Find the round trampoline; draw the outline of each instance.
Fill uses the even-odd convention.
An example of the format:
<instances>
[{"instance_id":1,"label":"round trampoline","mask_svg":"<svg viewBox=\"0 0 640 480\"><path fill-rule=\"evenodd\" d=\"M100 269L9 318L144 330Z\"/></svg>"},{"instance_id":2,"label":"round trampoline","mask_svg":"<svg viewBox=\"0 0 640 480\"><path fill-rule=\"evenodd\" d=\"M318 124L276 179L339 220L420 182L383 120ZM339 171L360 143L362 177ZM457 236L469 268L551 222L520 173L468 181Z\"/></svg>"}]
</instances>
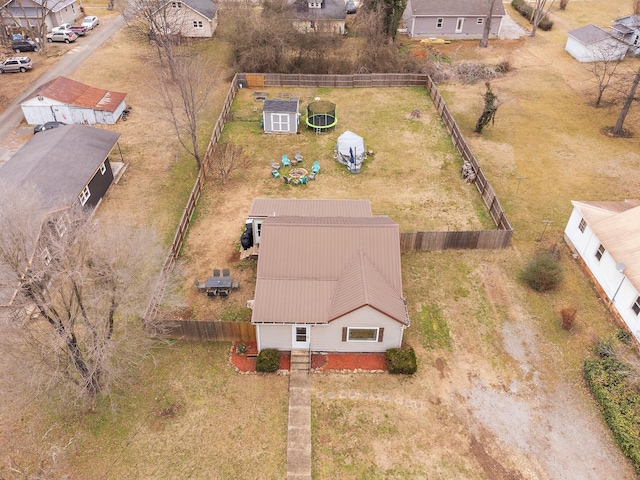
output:
<instances>
[{"instance_id":1,"label":"round trampoline","mask_svg":"<svg viewBox=\"0 0 640 480\"><path fill-rule=\"evenodd\" d=\"M316 101L309 104L307 108L307 116L306 123L309 128L313 128L317 133L321 133L336 126L337 122L336 105L328 101Z\"/></svg>"}]
</instances>

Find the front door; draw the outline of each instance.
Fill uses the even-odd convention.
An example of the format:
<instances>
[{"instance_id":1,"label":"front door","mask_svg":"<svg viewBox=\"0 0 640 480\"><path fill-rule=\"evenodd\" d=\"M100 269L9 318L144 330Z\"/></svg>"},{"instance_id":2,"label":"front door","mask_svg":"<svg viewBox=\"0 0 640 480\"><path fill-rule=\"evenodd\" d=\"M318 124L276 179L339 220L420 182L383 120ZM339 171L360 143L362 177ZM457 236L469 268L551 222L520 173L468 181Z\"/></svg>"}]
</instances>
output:
<instances>
[{"instance_id":1,"label":"front door","mask_svg":"<svg viewBox=\"0 0 640 480\"><path fill-rule=\"evenodd\" d=\"M458 18L457 20L455 32L457 33L461 33L463 31L464 19L465 18Z\"/></svg>"},{"instance_id":2,"label":"front door","mask_svg":"<svg viewBox=\"0 0 640 480\"><path fill-rule=\"evenodd\" d=\"M310 346L310 326L306 325L294 325L292 328L292 350L301 349L308 350Z\"/></svg>"}]
</instances>

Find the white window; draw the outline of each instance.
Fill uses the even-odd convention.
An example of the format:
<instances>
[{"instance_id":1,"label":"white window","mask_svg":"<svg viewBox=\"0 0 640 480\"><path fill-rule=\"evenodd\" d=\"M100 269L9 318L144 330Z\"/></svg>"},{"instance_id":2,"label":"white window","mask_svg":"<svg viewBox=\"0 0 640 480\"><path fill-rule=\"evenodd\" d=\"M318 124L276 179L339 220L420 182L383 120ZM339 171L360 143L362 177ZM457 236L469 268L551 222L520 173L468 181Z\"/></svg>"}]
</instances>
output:
<instances>
[{"instance_id":1,"label":"white window","mask_svg":"<svg viewBox=\"0 0 640 480\"><path fill-rule=\"evenodd\" d=\"M637 315L639 315L640 313L640 296L638 296L635 302L632 306L631 308L633 312Z\"/></svg>"},{"instance_id":2,"label":"white window","mask_svg":"<svg viewBox=\"0 0 640 480\"><path fill-rule=\"evenodd\" d=\"M360 342L377 342L378 338L379 328L354 327L347 327L347 341Z\"/></svg>"},{"instance_id":3,"label":"white window","mask_svg":"<svg viewBox=\"0 0 640 480\"><path fill-rule=\"evenodd\" d=\"M599 261L600 261L602 257L605 252L605 249L603 245L601 243L598 249L595 254L596 259Z\"/></svg>"},{"instance_id":4,"label":"white window","mask_svg":"<svg viewBox=\"0 0 640 480\"><path fill-rule=\"evenodd\" d=\"M193 27L196 28L202 28L203 26L203 25L202 21L193 21Z\"/></svg>"},{"instance_id":5,"label":"white window","mask_svg":"<svg viewBox=\"0 0 640 480\"><path fill-rule=\"evenodd\" d=\"M586 228L586 221L583 219L581 219L581 220L578 227L583 234Z\"/></svg>"},{"instance_id":6,"label":"white window","mask_svg":"<svg viewBox=\"0 0 640 480\"><path fill-rule=\"evenodd\" d=\"M103 176L106 172L106 163L103 163L100 167L99 171Z\"/></svg>"},{"instance_id":7,"label":"white window","mask_svg":"<svg viewBox=\"0 0 640 480\"><path fill-rule=\"evenodd\" d=\"M481 17L477 19L477 24L479 25L483 25L484 23L484 19L485 18Z\"/></svg>"},{"instance_id":8,"label":"white window","mask_svg":"<svg viewBox=\"0 0 640 480\"><path fill-rule=\"evenodd\" d=\"M172 8L180 9L182 6L182 2L172 2Z\"/></svg>"},{"instance_id":9,"label":"white window","mask_svg":"<svg viewBox=\"0 0 640 480\"><path fill-rule=\"evenodd\" d=\"M457 20L455 32L458 33L462 32L463 30L464 22L464 18L458 18Z\"/></svg>"},{"instance_id":10,"label":"white window","mask_svg":"<svg viewBox=\"0 0 640 480\"><path fill-rule=\"evenodd\" d=\"M90 197L91 195L88 185L83 189L83 191L81 193L79 198L80 198L81 205L84 206Z\"/></svg>"},{"instance_id":11,"label":"white window","mask_svg":"<svg viewBox=\"0 0 640 480\"><path fill-rule=\"evenodd\" d=\"M271 127L273 131L282 132L289 132L289 115L285 114L271 113L271 119L272 123Z\"/></svg>"},{"instance_id":12,"label":"white window","mask_svg":"<svg viewBox=\"0 0 640 480\"><path fill-rule=\"evenodd\" d=\"M441 28L443 27L443 23L444 19L442 18L437 18L436 21L436 28Z\"/></svg>"}]
</instances>

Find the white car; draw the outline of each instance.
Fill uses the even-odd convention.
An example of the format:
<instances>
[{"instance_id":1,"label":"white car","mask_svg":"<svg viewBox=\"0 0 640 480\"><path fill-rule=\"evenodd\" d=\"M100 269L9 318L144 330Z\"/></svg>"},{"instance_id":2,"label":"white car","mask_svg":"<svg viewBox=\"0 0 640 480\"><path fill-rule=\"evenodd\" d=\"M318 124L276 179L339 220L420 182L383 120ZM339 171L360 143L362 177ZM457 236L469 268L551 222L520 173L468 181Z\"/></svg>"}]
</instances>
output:
<instances>
[{"instance_id":1,"label":"white car","mask_svg":"<svg viewBox=\"0 0 640 480\"><path fill-rule=\"evenodd\" d=\"M83 20L81 25L87 28L87 30L91 30L97 26L99 25L99 20L97 16L85 16Z\"/></svg>"}]
</instances>

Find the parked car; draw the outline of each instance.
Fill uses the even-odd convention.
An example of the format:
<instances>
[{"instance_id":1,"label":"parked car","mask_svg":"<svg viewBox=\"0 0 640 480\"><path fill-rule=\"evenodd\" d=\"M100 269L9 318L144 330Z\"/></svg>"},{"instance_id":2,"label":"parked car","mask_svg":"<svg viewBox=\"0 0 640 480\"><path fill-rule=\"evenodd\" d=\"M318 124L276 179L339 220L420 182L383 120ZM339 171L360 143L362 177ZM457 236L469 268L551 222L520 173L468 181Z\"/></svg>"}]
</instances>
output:
<instances>
[{"instance_id":1,"label":"parked car","mask_svg":"<svg viewBox=\"0 0 640 480\"><path fill-rule=\"evenodd\" d=\"M67 31L71 31L75 33L79 36L83 35L88 31L87 27L83 26L77 26L72 23L64 23L59 26L52 28L51 32Z\"/></svg>"},{"instance_id":2,"label":"parked car","mask_svg":"<svg viewBox=\"0 0 640 480\"><path fill-rule=\"evenodd\" d=\"M37 52L38 50L38 46L35 41L25 39L12 40L12 49L17 53L26 52L30 51Z\"/></svg>"},{"instance_id":3,"label":"parked car","mask_svg":"<svg viewBox=\"0 0 640 480\"><path fill-rule=\"evenodd\" d=\"M346 4L346 9L345 7L346 14L354 14L357 12L357 8L354 1L352 0L348 0Z\"/></svg>"},{"instance_id":4,"label":"parked car","mask_svg":"<svg viewBox=\"0 0 640 480\"><path fill-rule=\"evenodd\" d=\"M87 30L91 30L97 26L99 25L99 20L97 16L85 16L81 24L83 26L87 28Z\"/></svg>"},{"instance_id":5,"label":"parked car","mask_svg":"<svg viewBox=\"0 0 640 480\"><path fill-rule=\"evenodd\" d=\"M63 30L59 31L53 32L46 34L46 38L48 42L62 42L69 43L74 41L78 38L77 34L71 31L67 30Z\"/></svg>"},{"instance_id":6,"label":"parked car","mask_svg":"<svg viewBox=\"0 0 640 480\"><path fill-rule=\"evenodd\" d=\"M43 124L37 125L34 129L34 134L47 130L59 127L66 124L62 122L52 121L51 122L47 122Z\"/></svg>"},{"instance_id":7,"label":"parked car","mask_svg":"<svg viewBox=\"0 0 640 480\"><path fill-rule=\"evenodd\" d=\"M11 57L0 63L0 73L11 72L25 72L33 68L33 63L29 57Z\"/></svg>"}]
</instances>

